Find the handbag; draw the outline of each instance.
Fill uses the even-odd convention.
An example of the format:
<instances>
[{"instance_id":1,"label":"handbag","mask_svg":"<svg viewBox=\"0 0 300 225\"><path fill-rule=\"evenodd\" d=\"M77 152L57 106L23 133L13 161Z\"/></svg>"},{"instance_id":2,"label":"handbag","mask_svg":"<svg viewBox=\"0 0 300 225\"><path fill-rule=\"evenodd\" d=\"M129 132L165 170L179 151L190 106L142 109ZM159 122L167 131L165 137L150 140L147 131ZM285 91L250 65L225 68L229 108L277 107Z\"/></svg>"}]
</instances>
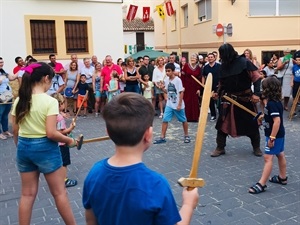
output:
<instances>
[{"instance_id":1,"label":"handbag","mask_svg":"<svg viewBox=\"0 0 300 225\"><path fill-rule=\"evenodd\" d=\"M11 91L7 90L0 94L0 102L2 103L6 103L12 100L13 98L13 93Z\"/></svg>"}]
</instances>

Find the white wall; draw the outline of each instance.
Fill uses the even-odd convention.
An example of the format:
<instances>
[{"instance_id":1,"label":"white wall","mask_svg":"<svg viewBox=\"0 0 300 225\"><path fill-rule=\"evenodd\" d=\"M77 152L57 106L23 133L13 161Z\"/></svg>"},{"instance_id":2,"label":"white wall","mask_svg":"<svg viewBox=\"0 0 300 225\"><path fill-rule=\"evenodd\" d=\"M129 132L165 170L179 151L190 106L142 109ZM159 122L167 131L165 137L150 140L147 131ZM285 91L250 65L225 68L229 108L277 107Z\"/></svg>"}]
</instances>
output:
<instances>
[{"instance_id":1,"label":"white wall","mask_svg":"<svg viewBox=\"0 0 300 225\"><path fill-rule=\"evenodd\" d=\"M26 51L26 46L24 22L24 15L44 15L67 16L83 16L92 18L93 50L94 54L97 55L99 60L102 60L106 55L110 54L116 60L118 58L123 56L123 44L122 9L122 3L111 3L84 1L79 0L75 1L61 0L60 1L36 0L17 1L15 0L0 0L0 56L4 58L5 62L4 69L10 73L15 65L14 59L17 55L25 58L28 54ZM67 59L58 59L58 61L65 60ZM59 35L59 31L57 31L57 35Z\"/></svg>"},{"instance_id":2,"label":"white wall","mask_svg":"<svg viewBox=\"0 0 300 225\"><path fill-rule=\"evenodd\" d=\"M129 52L129 46L135 46L136 44L136 32L124 32L123 35L123 39L124 45L127 45L127 50L128 48L127 54L124 54L124 58L129 57L127 56L132 55ZM148 47L153 47L153 49L155 49L154 36L154 32L144 32L145 44ZM133 54L136 52L134 51L131 53Z\"/></svg>"}]
</instances>

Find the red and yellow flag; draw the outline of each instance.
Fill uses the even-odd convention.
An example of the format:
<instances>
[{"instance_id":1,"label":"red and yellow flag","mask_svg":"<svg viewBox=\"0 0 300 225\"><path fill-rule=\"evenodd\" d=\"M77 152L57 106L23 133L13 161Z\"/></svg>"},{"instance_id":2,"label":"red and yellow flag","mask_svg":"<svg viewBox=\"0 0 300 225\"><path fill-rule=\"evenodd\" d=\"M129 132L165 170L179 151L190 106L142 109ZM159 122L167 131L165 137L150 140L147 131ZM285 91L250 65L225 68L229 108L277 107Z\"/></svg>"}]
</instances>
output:
<instances>
[{"instance_id":1,"label":"red and yellow flag","mask_svg":"<svg viewBox=\"0 0 300 225\"><path fill-rule=\"evenodd\" d=\"M157 4L156 9L160 18L164 20L165 18L165 14L163 5L158 5Z\"/></svg>"}]
</instances>

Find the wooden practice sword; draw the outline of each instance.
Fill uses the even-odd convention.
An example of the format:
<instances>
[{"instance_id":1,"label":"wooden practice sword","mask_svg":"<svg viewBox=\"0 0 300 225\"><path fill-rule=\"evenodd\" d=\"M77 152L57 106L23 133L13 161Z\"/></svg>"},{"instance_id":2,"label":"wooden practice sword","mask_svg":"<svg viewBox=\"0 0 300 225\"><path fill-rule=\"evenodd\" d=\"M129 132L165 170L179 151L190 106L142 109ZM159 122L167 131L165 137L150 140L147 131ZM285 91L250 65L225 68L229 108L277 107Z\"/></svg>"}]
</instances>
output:
<instances>
[{"instance_id":1,"label":"wooden practice sword","mask_svg":"<svg viewBox=\"0 0 300 225\"><path fill-rule=\"evenodd\" d=\"M236 106L242 109L247 112L253 116L254 116L254 120L259 118L259 116L263 113L261 112L257 113L252 111L241 104L234 100L228 96L224 95L225 96L221 96L231 103Z\"/></svg>"},{"instance_id":2,"label":"wooden practice sword","mask_svg":"<svg viewBox=\"0 0 300 225\"><path fill-rule=\"evenodd\" d=\"M83 135L81 134L78 141L77 148L79 150L81 149L82 145L82 144L86 143L97 142L108 140L111 138L108 136L106 136L94 138L84 140Z\"/></svg>"},{"instance_id":3,"label":"wooden practice sword","mask_svg":"<svg viewBox=\"0 0 300 225\"><path fill-rule=\"evenodd\" d=\"M204 138L204 134L207 121L208 112L211 95L212 83L212 75L210 72L207 77L204 89L204 91L202 99L199 119L198 123L197 136L196 136L194 152L193 160L190 173L189 178L180 178L178 181L179 184L184 187L188 187L190 190L196 187L202 187L205 185L205 181L201 178L197 178L198 167L200 159L203 142Z\"/></svg>"}]
</instances>

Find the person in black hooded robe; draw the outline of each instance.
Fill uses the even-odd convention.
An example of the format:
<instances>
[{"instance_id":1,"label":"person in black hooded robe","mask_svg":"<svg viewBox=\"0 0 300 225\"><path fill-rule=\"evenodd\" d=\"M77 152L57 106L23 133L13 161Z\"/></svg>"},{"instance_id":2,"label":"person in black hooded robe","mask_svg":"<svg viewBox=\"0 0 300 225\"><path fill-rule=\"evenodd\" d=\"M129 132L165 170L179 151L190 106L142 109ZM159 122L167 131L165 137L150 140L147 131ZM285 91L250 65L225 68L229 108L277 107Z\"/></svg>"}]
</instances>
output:
<instances>
[{"instance_id":1,"label":"person in black hooded robe","mask_svg":"<svg viewBox=\"0 0 300 225\"><path fill-rule=\"evenodd\" d=\"M250 110L256 113L256 108L255 104L260 101L260 75L257 67L250 61L246 59L244 55L239 55L230 44L227 43L220 46L219 51L220 57L222 62L218 90L214 95L220 100L219 116L216 124L217 134L216 142L218 147L211 153L211 157L216 157L225 154L226 139L228 135L233 137L248 136L251 140L254 155L258 156L262 156L262 152L260 148L260 137L258 121L254 120L252 115L240 108L226 101L222 96L226 95L244 106ZM251 89L252 83L254 87L254 93Z\"/></svg>"}]
</instances>

